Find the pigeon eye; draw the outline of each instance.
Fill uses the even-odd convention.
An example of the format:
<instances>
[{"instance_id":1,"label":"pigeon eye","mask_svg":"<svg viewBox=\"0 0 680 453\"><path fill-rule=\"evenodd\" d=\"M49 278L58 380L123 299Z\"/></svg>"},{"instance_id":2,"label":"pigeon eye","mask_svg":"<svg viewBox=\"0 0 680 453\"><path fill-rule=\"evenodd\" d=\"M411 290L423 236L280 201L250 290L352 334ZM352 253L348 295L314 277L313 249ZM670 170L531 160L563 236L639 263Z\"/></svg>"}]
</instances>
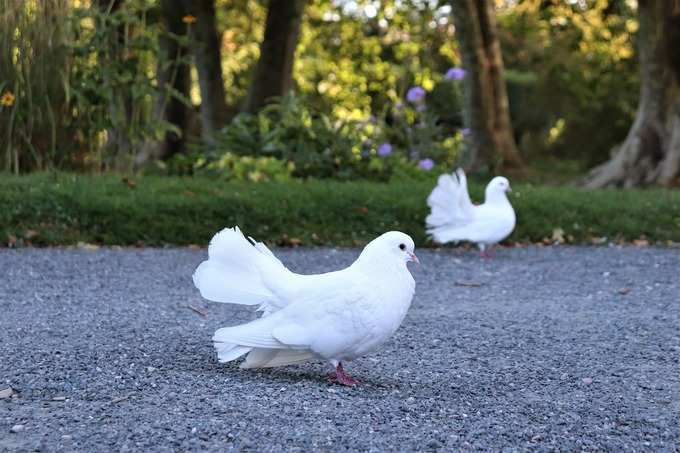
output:
<instances>
[{"instance_id":1,"label":"pigeon eye","mask_svg":"<svg viewBox=\"0 0 680 453\"><path fill-rule=\"evenodd\" d=\"M399 247L401 250L405 250L406 248L405 244L401 243L399 246Z\"/></svg>"}]
</instances>

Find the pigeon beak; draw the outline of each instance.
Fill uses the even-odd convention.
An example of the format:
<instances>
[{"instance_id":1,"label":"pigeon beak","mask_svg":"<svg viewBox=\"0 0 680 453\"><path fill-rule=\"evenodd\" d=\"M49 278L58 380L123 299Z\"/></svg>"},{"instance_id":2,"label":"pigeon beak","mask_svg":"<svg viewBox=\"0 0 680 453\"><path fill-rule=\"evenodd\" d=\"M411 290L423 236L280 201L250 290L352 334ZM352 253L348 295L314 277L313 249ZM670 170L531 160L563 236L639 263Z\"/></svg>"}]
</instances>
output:
<instances>
[{"instance_id":1,"label":"pigeon beak","mask_svg":"<svg viewBox=\"0 0 680 453\"><path fill-rule=\"evenodd\" d=\"M417 256L413 253L409 252L410 261L416 262L416 263L420 264L420 262Z\"/></svg>"}]
</instances>

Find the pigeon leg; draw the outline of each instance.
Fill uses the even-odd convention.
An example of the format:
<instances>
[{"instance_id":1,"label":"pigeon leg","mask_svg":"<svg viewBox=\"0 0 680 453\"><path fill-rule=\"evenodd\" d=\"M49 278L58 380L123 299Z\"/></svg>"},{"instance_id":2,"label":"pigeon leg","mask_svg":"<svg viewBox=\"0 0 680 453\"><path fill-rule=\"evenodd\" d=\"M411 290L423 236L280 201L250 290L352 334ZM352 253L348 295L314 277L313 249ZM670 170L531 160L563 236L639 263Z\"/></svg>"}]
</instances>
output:
<instances>
[{"instance_id":1,"label":"pigeon leg","mask_svg":"<svg viewBox=\"0 0 680 453\"><path fill-rule=\"evenodd\" d=\"M328 378L329 382L352 387L356 386L360 384L360 382L356 380L347 374L344 370L341 362L338 362L335 374L330 374Z\"/></svg>"}]
</instances>

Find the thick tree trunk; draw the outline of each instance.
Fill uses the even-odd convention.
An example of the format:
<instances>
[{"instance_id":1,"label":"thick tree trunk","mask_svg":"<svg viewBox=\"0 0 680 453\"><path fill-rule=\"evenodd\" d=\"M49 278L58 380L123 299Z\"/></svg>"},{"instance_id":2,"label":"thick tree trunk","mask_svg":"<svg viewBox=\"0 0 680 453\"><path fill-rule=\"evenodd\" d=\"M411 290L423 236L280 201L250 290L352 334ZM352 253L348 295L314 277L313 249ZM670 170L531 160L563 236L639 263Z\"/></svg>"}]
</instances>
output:
<instances>
[{"instance_id":1,"label":"thick tree trunk","mask_svg":"<svg viewBox=\"0 0 680 453\"><path fill-rule=\"evenodd\" d=\"M190 66L187 61L188 49L171 36L184 36L187 32L187 25L181 20L187 13L173 0L160 0L160 22L163 28L160 38L160 45L161 53L158 60L157 71L157 83L162 92L155 101L154 111L157 118L162 118L175 126L180 130L179 134L175 132L167 132L163 140L155 142L147 142L135 158L135 166L140 167L152 160L160 159L164 160L186 151L186 139L194 113L190 106L181 100L168 94L168 89L189 100L191 81Z\"/></svg>"},{"instance_id":2,"label":"thick tree trunk","mask_svg":"<svg viewBox=\"0 0 680 453\"><path fill-rule=\"evenodd\" d=\"M467 72L465 77L466 89L465 114L467 126L471 129L473 157L471 167L478 168L487 165L494 167L516 168L524 166L516 145L512 131L506 87L503 75L503 62L497 30L493 0L456 0L451 2L463 64Z\"/></svg>"},{"instance_id":3,"label":"thick tree trunk","mask_svg":"<svg viewBox=\"0 0 680 453\"><path fill-rule=\"evenodd\" d=\"M210 141L214 132L224 126L227 110L221 62L221 42L216 28L214 0L196 0L187 2L189 13L195 12L196 22L192 26L192 33L195 44L194 50L196 66L198 74L201 97L201 111L202 133L203 138Z\"/></svg>"},{"instance_id":4,"label":"thick tree trunk","mask_svg":"<svg viewBox=\"0 0 680 453\"><path fill-rule=\"evenodd\" d=\"M632 187L656 184L669 186L680 173L680 0L638 0L639 27L637 39L641 74L640 98L635 119L624 142L618 147L610 160L592 170L582 182L585 187Z\"/></svg>"},{"instance_id":5,"label":"thick tree trunk","mask_svg":"<svg viewBox=\"0 0 680 453\"><path fill-rule=\"evenodd\" d=\"M282 96L288 93L292 85L292 74L295 50L297 45L302 17L306 0L270 0L268 10L264 38L260 46L260 56L243 110L252 113L257 111L273 97Z\"/></svg>"}]
</instances>

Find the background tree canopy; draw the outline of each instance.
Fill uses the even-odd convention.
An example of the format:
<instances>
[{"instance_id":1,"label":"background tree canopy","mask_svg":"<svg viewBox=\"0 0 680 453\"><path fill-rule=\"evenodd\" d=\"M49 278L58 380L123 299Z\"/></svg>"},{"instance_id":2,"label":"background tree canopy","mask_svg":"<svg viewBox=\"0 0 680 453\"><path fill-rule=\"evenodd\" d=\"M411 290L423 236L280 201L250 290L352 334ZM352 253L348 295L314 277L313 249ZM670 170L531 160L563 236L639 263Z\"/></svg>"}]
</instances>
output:
<instances>
[{"instance_id":1,"label":"background tree canopy","mask_svg":"<svg viewBox=\"0 0 680 453\"><path fill-rule=\"evenodd\" d=\"M296 177L384 180L459 165L493 169L516 163L519 172L543 171L575 176L606 161L631 128L640 98L640 71L636 41L640 20L637 2L628 0L516 0L473 2L406 0L211 0L167 2L163 0L0 0L0 166L16 173L45 169L64 169L96 172L113 169L168 173L209 173L229 178L270 179ZM659 17L670 20L678 14L671 0L657 0Z\"/></svg>"}]
</instances>

